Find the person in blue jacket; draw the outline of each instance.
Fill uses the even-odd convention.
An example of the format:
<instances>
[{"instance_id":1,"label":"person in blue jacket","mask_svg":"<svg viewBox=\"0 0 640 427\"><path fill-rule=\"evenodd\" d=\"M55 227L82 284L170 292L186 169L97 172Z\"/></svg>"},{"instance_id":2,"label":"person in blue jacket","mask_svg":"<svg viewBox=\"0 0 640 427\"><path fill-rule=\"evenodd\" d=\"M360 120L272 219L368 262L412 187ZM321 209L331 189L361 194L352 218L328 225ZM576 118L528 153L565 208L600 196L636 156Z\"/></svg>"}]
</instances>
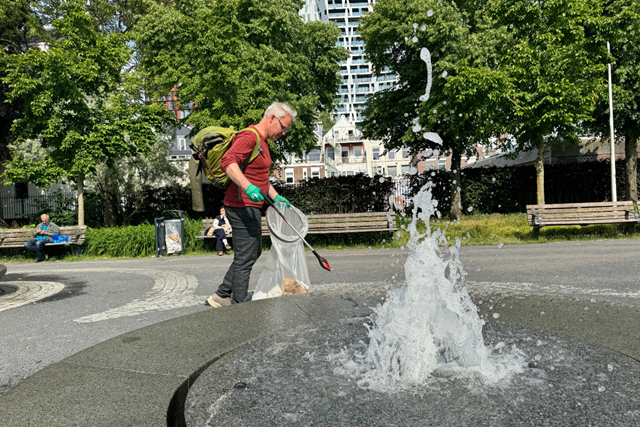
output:
<instances>
[{"instance_id":1,"label":"person in blue jacket","mask_svg":"<svg viewBox=\"0 0 640 427\"><path fill-rule=\"evenodd\" d=\"M46 214L42 214L41 219L42 223L38 225L34 234L34 238L24 243L24 247L32 251L36 252L36 258L32 261L36 263L44 261L47 257L45 253L45 244L54 242L53 236L59 234L59 228L57 225L50 221L50 217Z\"/></svg>"}]
</instances>

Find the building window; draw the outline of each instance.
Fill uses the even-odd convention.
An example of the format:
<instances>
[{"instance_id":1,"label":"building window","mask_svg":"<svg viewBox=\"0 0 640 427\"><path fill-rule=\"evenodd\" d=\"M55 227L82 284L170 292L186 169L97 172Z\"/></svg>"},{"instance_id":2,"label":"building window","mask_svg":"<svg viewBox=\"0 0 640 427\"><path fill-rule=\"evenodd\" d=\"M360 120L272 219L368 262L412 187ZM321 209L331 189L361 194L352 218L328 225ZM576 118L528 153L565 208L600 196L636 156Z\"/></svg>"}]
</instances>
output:
<instances>
[{"instance_id":1,"label":"building window","mask_svg":"<svg viewBox=\"0 0 640 427\"><path fill-rule=\"evenodd\" d=\"M362 147L360 146L355 146L354 149L354 156L358 157L362 156Z\"/></svg>"},{"instance_id":2,"label":"building window","mask_svg":"<svg viewBox=\"0 0 640 427\"><path fill-rule=\"evenodd\" d=\"M320 178L320 167L311 167L311 177L314 178Z\"/></svg>"},{"instance_id":3,"label":"building window","mask_svg":"<svg viewBox=\"0 0 640 427\"><path fill-rule=\"evenodd\" d=\"M347 171L347 176L352 176L354 175L354 171Z\"/></svg>"},{"instance_id":4,"label":"building window","mask_svg":"<svg viewBox=\"0 0 640 427\"><path fill-rule=\"evenodd\" d=\"M374 160L379 160L380 154L380 148L378 147L373 147L372 150L372 155Z\"/></svg>"},{"instance_id":5,"label":"building window","mask_svg":"<svg viewBox=\"0 0 640 427\"><path fill-rule=\"evenodd\" d=\"M305 181L308 177L307 168L303 168L303 178Z\"/></svg>"},{"instance_id":6,"label":"building window","mask_svg":"<svg viewBox=\"0 0 640 427\"><path fill-rule=\"evenodd\" d=\"M349 151L348 147L342 147L342 158L348 158L349 156Z\"/></svg>"},{"instance_id":7,"label":"building window","mask_svg":"<svg viewBox=\"0 0 640 427\"><path fill-rule=\"evenodd\" d=\"M186 138L182 137L179 137L178 139L177 150L180 151L186 151L187 149Z\"/></svg>"},{"instance_id":8,"label":"building window","mask_svg":"<svg viewBox=\"0 0 640 427\"><path fill-rule=\"evenodd\" d=\"M294 183L294 170L290 168L289 168L285 170L285 179L286 183Z\"/></svg>"},{"instance_id":9,"label":"building window","mask_svg":"<svg viewBox=\"0 0 640 427\"><path fill-rule=\"evenodd\" d=\"M390 150L388 153L388 159L390 160L394 160L395 158L395 150Z\"/></svg>"},{"instance_id":10,"label":"building window","mask_svg":"<svg viewBox=\"0 0 640 427\"><path fill-rule=\"evenodd\" d=\"M397 166L389 166L388 169L389 175L394 176L398 175L397 174Z\"/></svg>"},{"instance_id":11,"label":"building window","mask_svg":"<svg viewBox=\"0 0 640 427\"><path fill-rule=\"evenodd\" d=\"M425 163L425 170L430 170L435 169L435 160L427 160Z\"/></svg>"},{"instance_id":12,"label":"building window","mask_svg":"<svg viewBox=\"0 0 640 427\"><path fill-rule=\"evenodd\" d=\"M409 152L408 148L404 147L403 149L402 147L402 158L408 158L409 156Z\"/></svg>"},{"instance_id":13,"label":"building window","mask_svg":"<svg viewBox=\"0 0 640 427\"><path fill-rule=\"evenodd\" d=\"M333 147L328 147L326 150L327 159L328 158L332 160L335 160L334 149Z\"/></svg>"},{"instance_id":14,"label":"building window","mask_svg":"<svg viewBox=\"0 0 640 427\"><path fill-rule=\"evenodd\" d=\"M320 151L319 149L315 149L310 151L308 157L310 162L319 162L320 160Z\"/></svg>"},{"instance_id":15,"label":"building window","mask_svg":"<svg viewBox=\"0 0 640 427\"><path fill-rule=\"evenodd\" d=\"M440 169L444 170L446 167L446 159L441 159L439 160L438 161L438 169Z\"/></svg>"},{"instance_id":16,"label":"building window","mask_svg":"<svg viewBox=\"0 0 640 427\"><path fill-rule=\"evenodd\" d=\"M402 164L401 169L402 174L408 174L410 169L410 165L403 165Z\"/></svg>"}]
</instances>

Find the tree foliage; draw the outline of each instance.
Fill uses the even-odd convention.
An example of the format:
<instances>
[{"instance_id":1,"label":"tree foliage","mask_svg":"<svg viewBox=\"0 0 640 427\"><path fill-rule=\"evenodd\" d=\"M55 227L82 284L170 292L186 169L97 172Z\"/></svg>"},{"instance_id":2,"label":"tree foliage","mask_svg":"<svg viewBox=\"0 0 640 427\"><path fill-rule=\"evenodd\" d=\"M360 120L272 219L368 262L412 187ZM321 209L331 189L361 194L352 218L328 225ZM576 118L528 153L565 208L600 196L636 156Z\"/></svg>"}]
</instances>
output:
<instances>
[{"instance_id":1,"label":"tree foliage","mask_svg":"<svg viewBox=\"0 0 640 427\"><path fill-rule=\"evenodd\" d=\"M529 0L491 0L487 5L497 25L504 29L502 40L498 43L499 55L498 69L508 74L510 83L509 98L510 102L504 122L505 130L515 138L515 152L538 149L537 169L538 173L538 203L544 203L544 156L548 146L555 144L577 143L580 124L590 120L604 84L606 47L603 43L600 30L602 8L600 0L545 0L533 2Z\"/></svg>"},{"instance_id":2,"label":"tree foliage","mask_svg":"<svg viewBox=\"0 0 640 427\"><path fill-rule=\"evenodd\" d=\"M606 3L603 13L602 33L604 39L610 42L611 50L613 93L614 126L617 134L625 140L625 156L627 160L625 194L627 200L638 201L637 184L637 163L638 141L640 137L640 3L632 0L616 0ZM603 85L601 89L601 96L593 113L594 121L585 123L585 128L603 140L610 140L609 120L610 114L607 87Z\"/></svg>"},{"instance_id":3,"label":"tree foliage","mask_svg":"<svg viewBox=\"0 0 640 427\"><path fill-rule=\"evenodd\" d=\"M259 2L248 0L213 1L209 0L179 0L169 6L155 4L146 16L142 17L135 31L140 67L144 72L156 97L165 96L178 84L181 106L197 107L184 122L193 123L195 132L209 125L232 126L242 128L259 121L266 107L275 101L286 102L298 111L298 119L287 136L278 140L278 151L282 153L307 151L316 143L312 123L317 120L317 112L331 110L340 79L338 62L347 58L347 50L334 46L340 33L334 25L321 22L303 22L297 12L304 4L299 0L275 0Z\"/></svg>"},{"instance_id":4,"label":"tree foliage","mask_svg":"<svg viewBox=\"0 0 640 427\"><path fill-rule=\"evenodd\" d=\"M45 153L39 158L27 163L25 153L16 151L4 174L5 183L12 183L25 178L37 186L47 188L63 175L77 183L81 196L85 177L95 172L97 165L104 163L110 166L117 160L146 151L155 140L154 130L162 126L162 120L171 116L160 106L141 103L141 82L135 74L122 71L130 59L131 50L121 34L112 33L104 34L96 30L95 23L79 0L62 3L57 11L60 17L52 21L52 37L43 48L32 47L20 55L3 55L0 59L8 72L3 82L9 86L8 101L23 99L25 108L22 117L14 122L12 128L19 144L27 140L38 140ZM83 224L84 218L80 210L78 223Z\"/></svg>"}]
</instances>

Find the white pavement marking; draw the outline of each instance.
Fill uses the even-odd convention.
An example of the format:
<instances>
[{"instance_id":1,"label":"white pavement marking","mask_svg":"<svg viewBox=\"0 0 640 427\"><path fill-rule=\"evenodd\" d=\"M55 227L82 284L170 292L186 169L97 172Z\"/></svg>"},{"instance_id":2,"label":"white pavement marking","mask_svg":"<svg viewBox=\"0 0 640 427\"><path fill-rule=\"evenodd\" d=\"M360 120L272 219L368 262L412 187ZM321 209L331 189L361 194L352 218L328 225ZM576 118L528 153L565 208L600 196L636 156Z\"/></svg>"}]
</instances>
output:
<instances>
[{"instance_id":1,"label":"white pavement marking","mask_svg":"<svg viewBox=\"0 0 640 427\"><path fill-rule=\"evenodd\" d=\"M196 277L175 271L163 271L128 269L117 269L121 272L146 275L155 279L154 287L145 295L122 306L99 313L74 319L75 322L84 323L95 322L122 317L139 315L151 311L163 311L200 305L204 303L205 297L192 295L198 285L198 281ZM75 271L117 271L112 269L84 269Z\"/></svg>"},{"instance_id":2,"label":"white pavement marking","mask_svg":"<svg viewBox=\"0 0 640 427\"><path fill-rule=\"evenodd\" d=\"M181 308L203 305L207 296L197 296L193 294L199 283L195 276L185 274L177 271L110 268L84 268L70 270L66 269L54 270L48 270L48 273L100 272L112 272L147 275L155 280L153 288L142 297L134 300L124 305L98 313L74 319L75 322L84 323L95 322L129 316L134 316L153 311L164 311ZM44 282L25 282L16 282L21 286L25 283L31 283L39 285L47 284ZM12 295L8 293L14 289L9 289L6 296L0 293L0 301L4 301L6 297ZM20 271L12 271L12 273L33 273L29 270ZM1 282L7 285L11 284L15 286L15 282Z\"/></svg>"},{"instance_id":3,"label":"white pavement marking","mask_svg":"<svg viewBox=\"0 0 640 427\"><path fill-rule=\"evenodd\" d=\"M465 285L471 293L476 293L501 292L501 293L524 294L567 295L572 296L582 295L606 297L629 298L636 299L640 298L640 291L635 291L623 292L608 288L581 288L568 285L509 282L472 282L468 281Z\"/></svg>"},{"instance_id":4,"label":"white pavement marking","mask_svg":"<svg viewBox=\"0 0 640 427\"><path fill-rule=\"evenodd\" d=\"M59 292L64 288L64 284L55 282L42 282L20 281L7 281L0 284L0 312L6 310L28 304L45 298Z\"/></svg>"}]
</instances>

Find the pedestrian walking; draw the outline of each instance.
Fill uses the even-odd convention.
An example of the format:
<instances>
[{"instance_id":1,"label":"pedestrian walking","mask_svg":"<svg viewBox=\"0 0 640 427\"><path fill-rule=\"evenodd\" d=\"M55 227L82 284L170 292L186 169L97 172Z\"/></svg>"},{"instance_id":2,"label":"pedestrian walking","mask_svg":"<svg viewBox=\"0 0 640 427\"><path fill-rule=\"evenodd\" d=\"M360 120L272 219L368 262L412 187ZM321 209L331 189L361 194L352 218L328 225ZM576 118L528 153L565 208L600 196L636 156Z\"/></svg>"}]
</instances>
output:
<instances>
[{"instance_id":1,"label":"pedestrian walking","mask_svg":"<svg viewBox=\"0 0 640 427\"><path fill-rule=\"evenodd\" d=\"M248 289L251 270L262 252L261 208L264 200L261 191L276 201L290 204L287 199L279 195L269 182L269 174L271 163L268 140L275 141L287 133L297 113L284 103L274 102L266 110L261 121L257 124L250 126L259 134L260 153L256 159L244 166L257 143L256 134L248 129L236 135L232 146L219 163L232 182L226 190L224 202L226 214L233 231L234 259L217 291L207 299L209 305L216 308L248 300Z\"/></svg>"}]
</instances>

